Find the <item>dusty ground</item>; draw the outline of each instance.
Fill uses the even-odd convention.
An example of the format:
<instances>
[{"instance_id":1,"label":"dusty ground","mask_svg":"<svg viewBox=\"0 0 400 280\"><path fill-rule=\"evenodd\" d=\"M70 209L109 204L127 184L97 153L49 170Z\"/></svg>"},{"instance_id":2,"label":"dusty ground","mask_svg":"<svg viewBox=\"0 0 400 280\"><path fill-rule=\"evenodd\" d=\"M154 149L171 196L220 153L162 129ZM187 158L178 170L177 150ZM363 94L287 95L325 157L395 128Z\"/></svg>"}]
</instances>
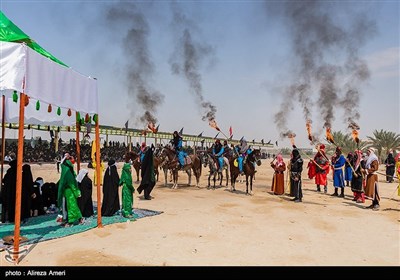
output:
<instances>
[{"instance_id":1,"label":"dusty ground","mask_svg":"<svg viewBox=\"0 0 400 280\"><path fill-rule=\"evenodd\" d=\"M317 193L313 181L306 179L306 172L303 172L303 203L293 203L288 196L277 196L270 193L272 169L269 165L269 160L264 160L257 173L253 188L254 196L245 195L245 184L237 182L237 191L233 194L228 188L222 187L215 190L207 190L206 183L208 172L204 170L201 180L201 188L187 185L187 174L180 172L179 187L176 191L163 186L164 179L162 174L152 194L155 198L148 202L135 192L134 207L163 211L161 215L140 219L134 222L115 224L59 239L43 242L31 247L29 252L20 263L25 266L185 266L265 266L286 265L307 266L311 265L358 266L400 266L399 239L399 204L400 198L395 191L398 182L389 184L384 182L384 177L380 175L381 207L379 212L363 208L371 203L359 204L353 202L351 189L345 188L345 199ZM34 178L41 176L48 181L56 181L59 175L54 165L32 165ZM5 261L4 251L0 256L0 265L12 265ZM330 179L328 190L330 195L333 191L332 183ZM89 171L93 179L93 169ZM92 198L96 198L95 191Z\"/></svg>"}]
</instances>

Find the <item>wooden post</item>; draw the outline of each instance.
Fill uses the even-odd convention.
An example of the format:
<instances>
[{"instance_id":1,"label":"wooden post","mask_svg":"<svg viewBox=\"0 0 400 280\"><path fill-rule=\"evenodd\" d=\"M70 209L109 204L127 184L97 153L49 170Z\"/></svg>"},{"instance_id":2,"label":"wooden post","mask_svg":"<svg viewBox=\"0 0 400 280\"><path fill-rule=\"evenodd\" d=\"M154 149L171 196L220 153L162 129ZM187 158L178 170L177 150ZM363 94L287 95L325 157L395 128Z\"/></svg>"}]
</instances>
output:
<instances>
[{"instance_id":1,"label":"wooden post","mask_svg":"<svg viewBox=\"0 0 400 280\"><path fill-rule=\"evenodd\" d=\"M80 120L78 120L78 112L76 112L76 145L77 161L77 174L79 174L80 168L80 139L79 135L80 129Z\"/></svg>"},{"instance_id":2,"label":"wooden post","mask_svg":"<svg viewBox=\"0 0 400 280\"><path fill-rule=\"evenodd\" d=\"M0 186L1 186L3 178L4 161L5 153L5 95L3 95L2 98L2 150L1 167L1 171Z\"/></svg>"},{"instance_id":3,"label":"wooden post","mask_svg":"<svg viewBox=\"0 0 400 280\"><path fill-rule=\"evenodd\" d=\"M58 141L59 143L58 137L59 139L58 135L58 131L55 131L55 139L54 137L55 141L54 143L55 145L55 152L57 153L59 149L58 144L59 144Z\"/></svg>"},{"instance_id":4,"label":"wooden post","mask_svg":"<svg viewBox=\"0 0 400 280\"><path fill-rule=\"evenodd\" d=\"M21 201L22 179L22 166L23 160L24 138L24 117L25 97L25 93L20 93L20 99L19 118L18 139L17 162L16 190L15 211L15 215L14 220L15 224L14 231L14 244L13 259L17 264L19 261L19 253L20 231L21 207Z\"/></svg>"},{"instance_id":5,"label":"wooden post","mask_svg":"<svg viewBox=\"0 0 400 280\"><path fill-rule=\"evenodd\" d=\"M97 187L97 227L101 228L102 227L101 208L101 201L100 184L101 178L100 180L101 174L101 168L100 149L99 120L99 116L97 116L97 121L95 126L95 130L96 146L96 167Z\"/></svg>"}]
</instances>

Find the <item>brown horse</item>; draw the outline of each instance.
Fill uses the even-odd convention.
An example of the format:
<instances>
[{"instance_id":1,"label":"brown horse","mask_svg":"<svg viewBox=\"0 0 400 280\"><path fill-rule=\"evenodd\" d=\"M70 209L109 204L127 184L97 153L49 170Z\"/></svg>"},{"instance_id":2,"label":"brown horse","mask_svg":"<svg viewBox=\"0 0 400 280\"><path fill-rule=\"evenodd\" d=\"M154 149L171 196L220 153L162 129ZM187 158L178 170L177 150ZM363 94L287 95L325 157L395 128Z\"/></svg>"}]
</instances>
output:
<instances>
[{"instance_id":1,"label":"brown horse","mask_svg":"<svg viewBox=\"0 0 400 280\"><path fill-rule=\"evenodd\" d=\"M260 149L256 149L251 152L251 153L247 155L245 162L243 162L243 170L246 177L246 194L249 194L249 189L248 191L249 182L250 184L250 195L252 195L252 186L254 175L256 171L255 168L255 164L260 165L261 163L260 159L261 155L261 153ZM231 182L232 191L235 191L235 184L236 180L240 173L239 168L240 167L236 167L234 163L237 157L232 157L230 160ZM250 182L249 181L250 178Z\"/></svg>"},{"instance_id":2,"label":"brown horse","mask_svg":"<svg viewBox=\"0 0 400 280\"><path fill-rule=\"evenodd\" d=\"M156 180L158 181L159 177L159 173L158 168L161 162L161 159L158 157L154 156L153 158L154 172L156 176ZM136 160L134 160L132 164L134 168L136 173L137 181L137 182L141 181L139 179L139 173L141 168L141 164L139 160L140 157L138 156Z\"/></svg>"},{"instance_id":3,"label":"brown horse","mask_svg":"<svg viewBox=\"0 0 400 280\"><path fill-rule=\"evenodd\" d=\"M176 189L178 186L178 180L179 162L174 149L170 148L169 146L165 146L161 152L161 156L163 159L162 166L164 170L165 185L167 185L167 173L168 169L172 171L173 177L173 184L172 189ZM189 155L185 160L185 164L182 170L187 173L189 178L188 185L191 185L191 171L193 170L194 175L196 178L196 186L199 187L200 178L201 174L201 170L202 168L200 158L196 155Z\"/></svg>"}]
</instances>

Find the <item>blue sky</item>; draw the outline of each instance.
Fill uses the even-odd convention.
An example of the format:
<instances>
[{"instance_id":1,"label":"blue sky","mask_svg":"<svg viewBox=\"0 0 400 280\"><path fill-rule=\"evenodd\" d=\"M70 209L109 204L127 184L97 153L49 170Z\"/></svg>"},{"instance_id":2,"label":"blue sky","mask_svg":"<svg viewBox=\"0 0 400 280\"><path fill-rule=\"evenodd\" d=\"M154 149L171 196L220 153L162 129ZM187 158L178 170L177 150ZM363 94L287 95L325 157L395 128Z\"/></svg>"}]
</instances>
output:
<instances>
[{"instance_id":1,"label":"blue sky","mask_svg":"<svg viewBox=\"0 0 400 280\"><path fill-rule=\"evenodd\" d=\"M175 4L184 16L190 20L194 26L193 39L212 48L212 53L199 63L198 72L201 76L202 97L216 106L216 122L227 135L229 127L233 128L234 138L244 137L249 140L277 140L283 145L290 146L288 139L280 139L280 132L274 121L274 116L279 110L283 96L279 90L288 83L294 57L291 47L290 36L284 19L271 15L267 10L276 2L269 2L267 6L263 1L180 1ZM128 95L128 87L125 75L128 60L121 42L127 33L127 25L112 26L105 16L105 11L120 1L7 1L1 0L0 8L12 21L47 50L74 69L86 75L98 78L100 118L102 124L121 126L129 119L130 127L144 127L136 118L143 113L143 107ZM367 62L371 75L369 80L360 85L359 120L361 139L371 134L377 128L400 133L399 63L400 9L398 1L330 1L331 6L345 3L354 11L362 12L376 22L376 32L367 38L358 50L359 56ZM124 6L133 2L149 22L148 53L155 70L149 82L152 88L164 95L164 102L158 105L156 115L162 131L172 131L184 128L184 133L197 134L204 131L203 135L214 136L217 132L209 126L207 121L203 121L199 103L184 77L172 74L169 61L178 40L171 26L172 16L170 1L155 1L150 3L143 1L123 1ZM288 110L287 120L288 128L297 134L296 143L300 146L309 147L303 114L295 101L294 111ZM332 130L348 131L342 108L335 108ZM312 110L313 132L322 132L323 119L315 105ZM338 14L332 18L346 22L348 14Z\"/></svg>"}]
</instances>

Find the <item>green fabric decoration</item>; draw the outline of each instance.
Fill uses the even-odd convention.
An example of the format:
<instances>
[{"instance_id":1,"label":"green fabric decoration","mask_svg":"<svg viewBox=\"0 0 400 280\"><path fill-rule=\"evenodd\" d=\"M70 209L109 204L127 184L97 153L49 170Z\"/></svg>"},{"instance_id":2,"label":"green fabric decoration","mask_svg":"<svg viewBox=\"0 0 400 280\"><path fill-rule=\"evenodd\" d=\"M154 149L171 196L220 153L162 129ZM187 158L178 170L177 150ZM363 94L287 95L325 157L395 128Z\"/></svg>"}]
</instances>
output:
<instances>
[{"instance_id":1,"label":"green fabric decoration","mask_svg":"<svg viewBox=\"0 0 400 280\"><path fill-rule=\"evenodd\" d=\"M18 101L18 96L17 91L14 90L13 95L12 99L13 97L13 102L17 103Z\"/></svg>"},{"instance_id":2,"label":"green fabric decoration","mask_svg":"<svg viewBox=\"0 0 400 280\"><path fill-rule=\"evenodd\" d=\"M97 125L98 119L98 115L96 114L95 115L94 113L93 120Z\"/></svg>"},{"instance_id":3,"label":"green fabric decoration","mask_svg":"<svg viewBox=\"0 0 400 280\"><path fill-rule=\"evenodd\" d=\"M61 109L59 106L57 110L57 115L60 116L61 114Z\"/></svg>"},{"instance_id":4,"label":"green fabric decoration","mask_svg":"<svg viewBox=\"0 0 400 280\"><path fill-rule=\"evenodd\" d=\"M81 119L80 114L81 113L77 112L76 117L76 122L80 122Z\"/></svg>"},{"instance_id":5,"label":"green fabric decoration","mask_svg":"<svg viewBox=\"0 0 400 280\"><path fill-rule=\"evenodd\" d=\"M36 110L39 111L40 109L40 104L39 99L36 103Z\"/></svg>"}]
</instances>

